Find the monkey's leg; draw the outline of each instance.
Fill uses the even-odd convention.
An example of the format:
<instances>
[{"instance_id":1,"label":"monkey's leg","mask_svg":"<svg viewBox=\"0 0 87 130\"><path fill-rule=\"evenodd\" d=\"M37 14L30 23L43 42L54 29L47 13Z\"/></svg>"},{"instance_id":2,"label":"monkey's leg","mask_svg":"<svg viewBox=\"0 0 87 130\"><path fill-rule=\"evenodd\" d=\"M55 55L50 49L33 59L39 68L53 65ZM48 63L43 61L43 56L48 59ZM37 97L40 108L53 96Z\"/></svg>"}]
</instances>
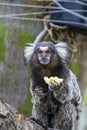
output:
<instances>
[{"instance_id":1,"label":"monkey's leg","mask_svg":"<svg viewBox=\"0 0 87 130\"><path fill-rule=\"evenodd\" d=\"M75 130L76 122L76 110L74 104L73 104L69 101L67 102L66 102L59 107L56 111L54 115L54 118L52 120L53 128L61 130Z\"/></svg>"},{"instance_id":2,"label":"monkey's leg","mask_svg":"<svg viewBox=\"0 0 87 130\"><path fill-rule=\"evenodd\" d=\"M33 94L32 99L33 107L32 114L33 118L39 122L42 126L46 126L47 128L48 124L48 118L47 113L49 109L50 105L48 97L46 92L43 91L43 88L42 88L38 86L35 87L37 88L35 88L33 93L32 96Z\"/></svg>"},{"instance_id":3,"label":"monkey's leg","mask_svg":"<svg viewBox=\"0 0 87 130\"><path fill-rule=\"evenodd\" d=\"M43 108L44 109L43 105L41 105L37 103L34 105L33 106L32 115L33 117L37 122L38 123L44 127L47 127L48 125L48 119L47 114L41 109Z\"/></svg>"}]
</instances>

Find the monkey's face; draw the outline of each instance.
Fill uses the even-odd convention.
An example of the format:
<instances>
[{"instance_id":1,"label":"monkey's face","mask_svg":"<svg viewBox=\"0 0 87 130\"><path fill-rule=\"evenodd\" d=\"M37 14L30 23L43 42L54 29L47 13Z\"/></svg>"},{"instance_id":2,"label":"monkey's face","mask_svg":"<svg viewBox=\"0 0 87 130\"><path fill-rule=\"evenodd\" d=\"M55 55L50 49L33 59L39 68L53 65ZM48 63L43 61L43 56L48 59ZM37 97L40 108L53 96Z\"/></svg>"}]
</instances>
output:
<instances>
[{"instance_id":1,"label":"monkey's face","mask_svg":"<svg viewBox=\"0 0 87 130\"><path fill-rule=\"evenodd\" d=\"M40 43L36 44L38 45L33 45L33 44L29 46L25 47L24 52L25 63L28 64L26 63L33 64L37 64L37 65L43 64L41 65L46 65L50 63L51 66L55 66L62 61L65 63L67 63L67 62L69 59L68 47L66 43L62 42L63 43L59 43L55 45L53 43L49 42L42 42ZM38 60L39 62L41 64L39 64L38 64Z\"/></svg>"},{"instance_id":2,"label":"monkey's face","mask_svg":"<svg viewBox=\"0 0 87 130\"><path fill-rule=\"evenodd\" d=\"M52 50L47 46L41 46L43 47L39 47L37 50L37 53L38 59L40 63L40 64L45 65L49 64L51 60L52 52Z\"/></svg>"}]
</instances>

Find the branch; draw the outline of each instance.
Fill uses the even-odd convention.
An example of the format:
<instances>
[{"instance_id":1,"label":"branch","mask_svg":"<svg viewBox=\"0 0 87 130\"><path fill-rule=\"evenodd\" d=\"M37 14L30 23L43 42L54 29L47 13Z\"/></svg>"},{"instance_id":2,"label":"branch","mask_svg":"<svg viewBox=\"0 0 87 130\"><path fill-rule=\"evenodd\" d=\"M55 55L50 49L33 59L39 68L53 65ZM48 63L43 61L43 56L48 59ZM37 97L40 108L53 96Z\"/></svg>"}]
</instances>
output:
<instances>
[{"instance_id":1,"label":"branch","mask_svg":"<svg viewBox=\"0 0 87 130\"><path fill-rule=\"evenodd\" d=\"M32 119L30 118L28 118L23 115L19 114L17 110L13 107L0 98L0 130L44 130L44 128Z\"/></svg>"}]
</instances>

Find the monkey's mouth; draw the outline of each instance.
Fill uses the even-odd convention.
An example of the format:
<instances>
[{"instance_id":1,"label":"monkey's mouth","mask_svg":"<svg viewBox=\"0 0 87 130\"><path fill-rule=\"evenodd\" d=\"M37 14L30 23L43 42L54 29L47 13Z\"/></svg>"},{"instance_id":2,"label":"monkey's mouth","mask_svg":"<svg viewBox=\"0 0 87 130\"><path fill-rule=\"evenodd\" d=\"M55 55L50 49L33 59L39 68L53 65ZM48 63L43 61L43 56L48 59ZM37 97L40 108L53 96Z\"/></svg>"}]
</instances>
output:
<instances>
[{"instance_id":1,"label":"monkey's mouth","mask_svg":"<svg viewBox=\"0 0 87 130\"><path fill-rule=\"evenodd\" d=\"M42 58L38 61L42 64L45 65L49 64L49 59L47 58Z\"/></svg>"}]
</instances>

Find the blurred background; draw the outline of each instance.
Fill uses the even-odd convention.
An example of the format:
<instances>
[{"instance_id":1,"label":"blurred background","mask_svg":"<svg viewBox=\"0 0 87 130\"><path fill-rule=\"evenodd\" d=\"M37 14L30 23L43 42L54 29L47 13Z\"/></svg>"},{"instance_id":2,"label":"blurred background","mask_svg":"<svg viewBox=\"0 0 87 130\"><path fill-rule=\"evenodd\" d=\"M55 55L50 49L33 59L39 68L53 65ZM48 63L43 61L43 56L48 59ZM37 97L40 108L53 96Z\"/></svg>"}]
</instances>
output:
<instances>
[{"instance_id":1,"label":"blurred background","mask_svg":"<svg viewBox=\"0 0 87 130\"><path fill-rule=\"evenodd\" d=\"M32 106L31 101L31 97L29 88L30 74L29 65L25 66L24 63L23 54L23 50L26 45L26 43L33 43L36 38L41 31L43 30L44 26L48 28L48 32L51 31L50 35L49 33L48 33L43 40L63 41L61 40L67 41L70 48L71 58L69 65L70 69L76 74L80 87L83 98L83 102L80 106L82 110L80 118L78 125L78 130L87 130L87 18L86 21L86 27L85 32L82 28L79 30L74 27L72 28L69 24L69 27L65 28L65 24L63 29L57 29L53 28L53 26L44 25L44 21L43 19L44 17L48 18L47 16L48 12L48 8L44 7L50 7L52 3L48 1L48 2L40 0L0 0L0 97L13 106L18 109L19 112L22 113L27 116L31 115ZM87 4L85 1L86 7L86 17L87 15ZM51 33L54 34L52 38ZM35 13L35 12L39 12L40 13Z\"/></svg>"}]
</instances>

